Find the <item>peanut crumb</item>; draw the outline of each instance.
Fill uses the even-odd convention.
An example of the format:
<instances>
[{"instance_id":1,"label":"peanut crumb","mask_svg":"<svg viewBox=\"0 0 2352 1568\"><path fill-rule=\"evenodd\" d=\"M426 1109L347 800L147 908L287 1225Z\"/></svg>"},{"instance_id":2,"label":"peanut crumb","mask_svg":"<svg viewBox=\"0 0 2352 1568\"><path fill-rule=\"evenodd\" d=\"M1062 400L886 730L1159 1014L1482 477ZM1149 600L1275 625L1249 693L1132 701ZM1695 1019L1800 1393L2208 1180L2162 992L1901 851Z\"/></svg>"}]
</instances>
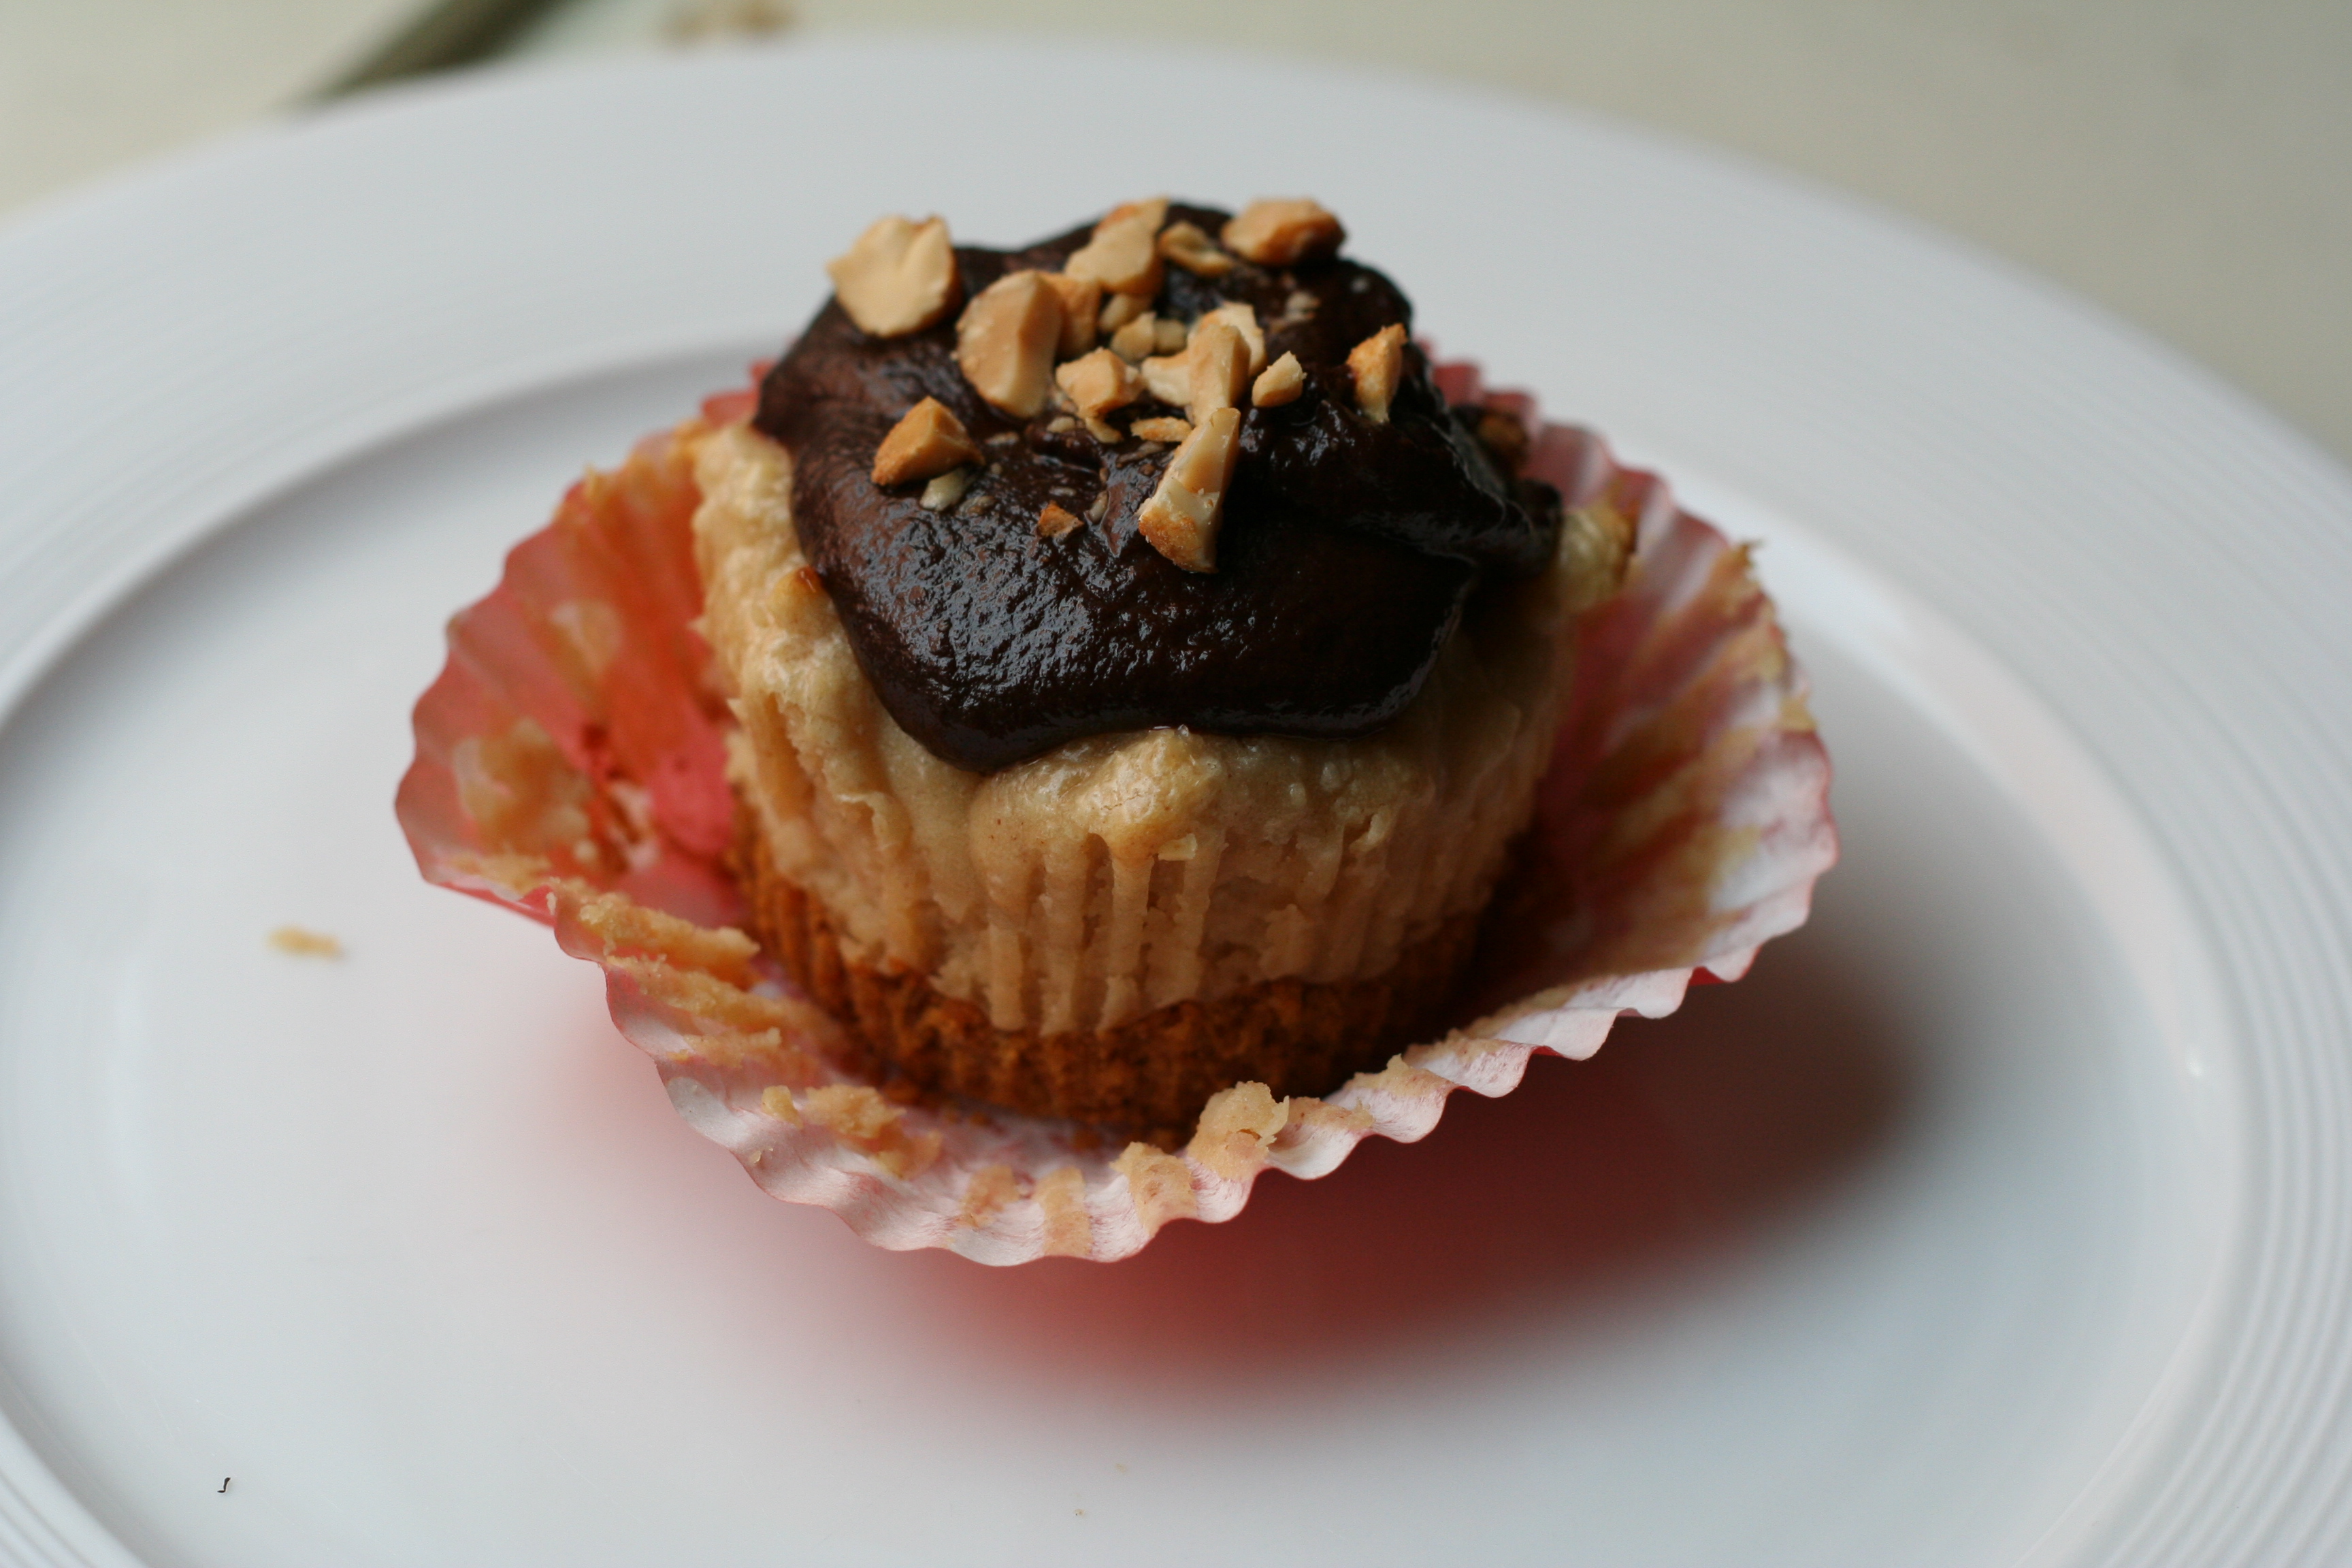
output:
<instances>
[{"instance_id":1,"label":"peanut crumb","mask_svg":"<svg viewBox=\"0 0 2352 1568\"><path fill-rule=\"evenodd\" d=\"M1137 318L1150 313L1150 297L1126 294L1112 294L1105 300L1097 318L1097 330L1106 334L1113 333Z\"/></svg>"},{"instance_id":2,"label":"peanut crumb","mask_svg":"<svg viewBox=\"0 0 2352 1568\"><path fill-rule=\"evenodd\" d=\"M1249 344L1241 331L1229 321L1204 316L1196 329L1184 357L1187 368L1185 402L1188 415L1197 430L1216 410L1235 408L1250 384Z\"/></svg>"},{"instance_id":3,"label":"peanut crumb","mask_svg":"<svg viewBox=\"0 0 2352 1568\"><path fill-rule=\"evenodd\" d=\"M1058 389L1066 395L1098 439L1118 440L1118 433L1102 422L1106 414L1132 403L1143 393L1143 384L1136 370L1110 348L1099 348L1058 367L1055 373Z\"/></svg>"},{"instance_id":4,"label":"peanut crumb","mask_svg":"<svg viewBox=\"0 0 2352 1568\"><path fill-rule=\"evenodd\" d=\"M340 959L346 954L341 941L331 935L290 924L278 927L268 934L268 943L278 952L297 956Z\"/></svg>"},{"instance_id":5,"label":"peanut crumb","mask_svg":"<svg viewBox=\"0 0 2352 1568\"><path fill-rule=\"evenodd\" d=\"M1103 292L1099 282L1064 274L1045 274L1046 283L1055 290L1063 311L1057 354L1066 360L1084 353L1095 345L1098 306Z\"/></svg>"},{"instance_id":6,"label":"peanut crumb","mask_svg":"<svg viewBox=\"0 0 2352 1568\"><path fill-rule=\"evenodd\" d=\"M896 215L878 219L862 233L845 254L826 264L841 306L861 331L877 337L898 337L922 330L943 319L958 301L961 286L946 223L936 216L919 224Z\"/></svg>"},{"instance_id":7,"label":"peanut crumb","mask_svg":"<svg viewBox=\"0 0 2352 1568\"><path fill-rule=\"evenodd\" d=\"M1255 375L1266 366L1266 353L1264 334L1256 320L1254 308L1245 301L1232 301L1206 312L1193 323L1187 340L1197 337L1204 326L1213 322L1230 326L1240 334L1249 352L1247 369L1249 374Z\"/></svg>"},{"instance_id":8,"label":"peanut crumb","mask_svg":"<svg viewBox=\"0 0 2352 1568\"><path fill-rule=\"evenodd\" d=\"M1200 574L1213 571L1223 496L1230 483L1240 451L1238 410L1228 405L1210 413L1171 455L1156 490L1138 511L1138 528L1152 546L1181 569Z\"/></svg>"},{"instance_id":9,"label":"peanut crumb","mask_svg":"<svg viewBox=\"0 0 2352 1568\"><path fill-rule=\"evenodd\" d=\"M1189 341L1190 331L1183 323L1171 320L1155 320L1154 333L1154 347L1161 354L1173 354L1181 352Z\"/></svg>"},{"instance_id":10,"label":"peanut crumb","mask_svg":"<svg viewBox=\"0 0 2352 1568\"><path fill-rule=\"evenodd\" d=\"M1066 434L1076 429L1078 422L1073 417L1068 416L1059 416L1047 423L1046 429L1052 434Z\"/></svg>"},{"instance_id":11,"label":"peanut crumb","mask_svg":"<svg viewBox=\"0 0 2352 1568\"><path fill-rule=\"evenodd\" d=\"M1346 232L1336 216L1310 199L1264 199L1253 202L1223 227L1223 244L1243 257L1265 267L1286 267L1307 258L1332 254L1343 243Z\"/></svg>"},{"instance_id":12,"label":"peanut crumb","mask_svg":"<svg viewBox=\"0 0 2352 1568\"><path fill-rule=\"evenodd\" d=\"M1157 318L1151 311L1144 310L1120 325L1110 336L1110 349L1130 363L1139 363L1158 351Z\"/></svg>"},{"instance_id":13,"label":"peanut crumb","mask_svg":"<svg viewBox=\"0 0 2352 1568\"><path fill-rule=\"evenodd\" d=\"M1353 378L1358 406L1372 423L1388 423L1390 405L1402 377L1405 329L1400 324L1392 323L1359 343L1349 353L1347 363Z\"/></svg>"},{"instance_id":14,"label":"peanut crumb","mask_svg":"<svg viewBox=\"0 0 2352 1568\"><path fill-rule=\"evenodd\" d=\"M972 470L968 468L959 468L936 476L929 480L920 495L919 504L927 510L944 511L955 507L961 500L972 481Z\"/></svg>"},{"instance_id":15,"label":"peanut crumb","mask_svg":"<svg viewBox=\"0 0 2352 1568\"><path fill-rule=\"evenodd\" d=\"M1154 242L1165 220L1166 198L1155 198L1142 202L1124 204L1097 223L1087 244L1073 254L1064 267L1068 275L1096 281L1108 292L1138 296L1148 300L1159 290L1164 269Z\"/></svg>"},{"instance_id":16,"label":"peanut crumb","mask_svg":"<svg viewBox=\"0 0 2352 1568\"><path fill-rule=\"evenodd\" d=\"M1058 540L1081 526L1081 521L1077 516L1055 502L1047 502L1041 510L1035 524L1036 532L1043 539Z\"/></svg>"},{"instance_id":17,"label":"peanut crumb","mask_svg":"<svg viewBox=\"0 0 2352 1568\"><path fill-rule=\"evenodd\" d=\"M1169 226L1159 236L1157 246L1160 257L1196 275L1210 278L1223 277L1235 266L1234 258L1219 248L1203 230L1187 220Z\"/></svg>"},{"instance_id":18,"label":"peanut crumb","mask_svg":"<svg viewBox=\"0 0 2352 1568\"><path fill-rule=\"evenodd\" d=\"M1149 394L1159 401L1179 406L1186 405L1190 397L1191 362L1187 353L1146 357L1138 367Z\"/></svg>"},{"instance_id":19,"label":"peanut crumb","mask_svg":"<svg viewBox=\"0 0 2352 1568\"><path fill-rule=\"evenodd\" d=\"M971 300L958 321L957 360L969 383L993 406L1017 418L1032 418L1043 408L1051 385L1051 373L1062 333L1060 294L1040 271L1022 270L1003 277Z\"/></svg>"},{"instance_id":20,"label":"peanut crumb","mask_svg":"<svg viewBox=\"0 0 2352 1568\"><path fill-rule=\"evenodd\" d=\"M1150 443L1165 442L1171 445L1180 443L1192 434L1193 427L1190 421L1177 416L1152 416L1134 420L1129 426L1129 434Z\"/></svg>"},{"instance_id":21,"label":"peanut crumb","mask_svg":"<svg viewBox=\"0 0 2352 1568\"><path fill-rule=\"evenodd\" d=\"M1305 384L1302 365L1294 353L1286 352L1255 377L1252 389L1252 404L1258 407L1278 406L1295 401L1302 393Z\"/></svg>"},{"instance_id":22,"label":"peanut crumb","mask_svg":"<svg viewBox=\"0 0 2352 1568\"><path fill-rule=\"evenodd\" d=\"M871 478L877 486L887 486L918 479L929 479L963 464L983 461L984 454L955 415L936 398L926 396L907 412L887 434L877 449Z\"/></svg>"}]
</instances>

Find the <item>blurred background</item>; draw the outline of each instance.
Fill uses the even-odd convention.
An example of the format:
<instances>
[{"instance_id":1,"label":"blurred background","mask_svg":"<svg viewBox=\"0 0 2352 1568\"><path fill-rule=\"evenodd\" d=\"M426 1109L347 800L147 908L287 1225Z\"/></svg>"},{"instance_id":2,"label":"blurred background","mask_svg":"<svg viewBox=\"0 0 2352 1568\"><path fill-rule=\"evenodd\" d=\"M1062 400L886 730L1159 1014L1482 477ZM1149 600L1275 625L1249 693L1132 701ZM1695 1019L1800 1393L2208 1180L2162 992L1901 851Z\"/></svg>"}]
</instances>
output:
<instances>
[{"instance_id":1,"label":"blurred background","mask_svg":"<svg viewBox=\"0 0 2352 1568\"><path fill-rule=\"evenodd\" d=\"M1838 188L1954 235L2090 299L2206 364L2352 463L2352 0L0 0L0 223L46 196L177 146L440 69L521 68L614 51L743 47L835 32L943 28L1192 41L1265 53L1410 68L1605 113Z\"/></svg>"}]
</instances>

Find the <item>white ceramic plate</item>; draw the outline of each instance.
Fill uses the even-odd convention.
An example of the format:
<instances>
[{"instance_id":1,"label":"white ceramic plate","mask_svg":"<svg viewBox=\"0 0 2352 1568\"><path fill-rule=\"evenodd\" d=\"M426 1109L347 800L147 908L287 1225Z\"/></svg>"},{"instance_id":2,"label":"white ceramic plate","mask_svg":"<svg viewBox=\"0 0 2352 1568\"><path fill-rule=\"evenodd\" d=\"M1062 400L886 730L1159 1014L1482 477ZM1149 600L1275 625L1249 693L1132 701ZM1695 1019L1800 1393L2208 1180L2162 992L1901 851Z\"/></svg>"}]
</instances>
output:
<instances>
[{"instance_id":1,"label":"white ceramic plate","mask_svg":"<svg viewBox=\"0 0 2352 1568\"><path fill-rule=\"evenodd\" d=\"M384 98L202 153L39 213L0 238L0 1558L27 1563L2274 1563L2347 1552L2352 963L2352 646L2335 600L2352 575L2352 485L2263 416L2161 352L1984 261L1789 183L1585 121L1408 81L1202 58L946 42L826 47L465 81ZM1751 536L1818 684L1848 847L1809 928L1664 1025L1627 1026L1591 1064L1543 1063L1509 1100L1457 1106L1424 1146L1374 1145L1322 1184L1272 1180L1230 1226L1178 1226L1135 1261L999 1270L865 1247L827 1214L773 1204L669 1113L651 1068L605 1022L597 979L528 923L418 884L388 807L446 615L481 592L568 480L774 348L821 297L821 262L878 210L945 211L969 237L1013 242L1161 188L1223 199L1311 190L1416 294L1423 329L1671 473L1703 511ZM1072 100L1125 102L1136 79L1184 81L1183 110L1106 133ZM340 963L268 947L286 922L340 937Z\"/></svg>"}]
</instances>

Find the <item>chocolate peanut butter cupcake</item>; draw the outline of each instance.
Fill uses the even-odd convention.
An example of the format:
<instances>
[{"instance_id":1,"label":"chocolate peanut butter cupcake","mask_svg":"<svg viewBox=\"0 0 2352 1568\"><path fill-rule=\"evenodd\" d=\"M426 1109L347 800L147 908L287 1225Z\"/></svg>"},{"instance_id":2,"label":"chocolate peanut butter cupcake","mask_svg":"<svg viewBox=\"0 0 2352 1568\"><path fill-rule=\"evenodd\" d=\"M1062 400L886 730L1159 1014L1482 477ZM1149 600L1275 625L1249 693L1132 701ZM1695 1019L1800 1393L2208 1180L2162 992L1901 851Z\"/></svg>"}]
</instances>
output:
<instances>
[{"instance_id":1,"label":"chocolate peanut butter cupcake","mask_svg":"<svg viewBox=\"0 0 2352 1568\"><path fill-rule=\"evenodd\" d=\"M1240 1080L1320 1094L1438 1026L1552 749L1579 611L1614 590L1631 542L1606 514L1564 513L1558 492L1518 473L1529 434L1502 407L1449 406L1412 335L1411 305L1382 274L1343 258L1341 225L1311 201L1258 202L1238 215L1153 200L1013 252L952 246L944 222L884 218L831 268L837 292L762 382L753 417L710 433L696 459L705 628L740 722L730 765L739 801L738 858L760 936L885 1079L1018 1110L1138 1128L1189 1127L1209 1096Z\"/></svg>"}]
</instances>

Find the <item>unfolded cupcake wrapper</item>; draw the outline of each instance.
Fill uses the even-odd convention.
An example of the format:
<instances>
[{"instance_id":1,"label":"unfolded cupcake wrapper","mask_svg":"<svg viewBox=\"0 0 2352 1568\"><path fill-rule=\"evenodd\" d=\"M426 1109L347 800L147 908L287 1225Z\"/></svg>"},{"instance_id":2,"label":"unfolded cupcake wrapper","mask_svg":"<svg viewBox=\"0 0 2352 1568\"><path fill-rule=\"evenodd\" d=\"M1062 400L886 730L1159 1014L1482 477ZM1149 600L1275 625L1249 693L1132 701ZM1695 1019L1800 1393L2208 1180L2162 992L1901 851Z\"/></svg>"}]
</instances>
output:
<instances>
[{"instance_id":1,"label":"unfolded cupcake wrapper","mask_svg":"<svg viewBox=\"0 0 2352 1568\"><path fill-rule=\"evenodd\" d=\"M1498 897L1455 1029L1313 1100L1241 1083L1213 1097L1183 1148L1107 1144L1094 1129L974 1107L903 1101L851 1071L836 1024L793 992L776 965L740 931L744 908L727 865L735 810L724 770L730 714L694 623L701 605L691 538L694 442L706 429L749 416L751 393L713 397L695 421L647 440L613 474L592 473L566 495L551 524L514 549L498 588L451 623L449 662L415 710L416 756L398 792L398 816L426 878L551 922L565 952L602 965L615 1024L656 1062L677 1111L778 1198L831 1208L868 1241L887 1248L945 1247L992 1265L1063 1255L1109 1261L1137 1252L1171 1219L1230 1219L1268 1168L1307 1179L1330 1173L1366 1137L1416 1141L1434 1128L1453 1090L1508 1093L1536 1052L1590 1057L1620 1016L1671 1013L1695 979L1736 980L1764 942L1804 922L1814 882L1836 858L1827 757L1809 716L1805 685L1743 549L1676 507L1656 477L1621 467L1591 432L1540 424L1528 397L1483 390L1471 365L1438 369L1449 400L1504 405L1538 431L1528 466L1580 507L1610 507L1637 525L1625 586L1580 621L1573 687L1519 868Z\"/></svg>"}]
</instances>

